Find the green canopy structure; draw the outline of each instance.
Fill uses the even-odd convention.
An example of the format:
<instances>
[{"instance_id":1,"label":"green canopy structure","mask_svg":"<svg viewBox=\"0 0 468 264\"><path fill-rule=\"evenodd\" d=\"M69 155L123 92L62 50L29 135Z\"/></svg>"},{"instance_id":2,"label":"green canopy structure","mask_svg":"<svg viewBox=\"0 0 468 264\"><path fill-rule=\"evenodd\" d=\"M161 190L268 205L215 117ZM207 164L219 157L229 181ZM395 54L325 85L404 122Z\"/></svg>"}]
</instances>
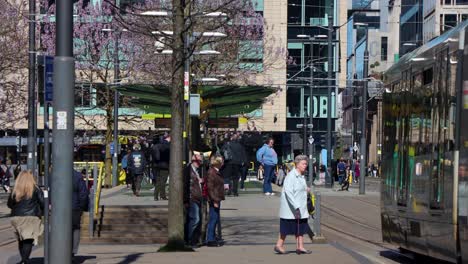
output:
<instances>
[{"instance_id":1,"label":"green canopy structure","mask_svg":"<svg viewBox=\"0 0 468 264\"><path fill-rule=\"evenodd\" d=\"M270 95L278 91L278 88L259 86L240 86L231 85L227 86L196 86L197 91L200 95L201 99L201 112L206 111L212 117L224 117L243 114L252 112L261 107L266 98ZM137 84L123 85L116 87L121 94L133 97L132 103L144 111L159 114L171 114L171 95L169 86L159 85Z\"/></svg>"}]
</instances>

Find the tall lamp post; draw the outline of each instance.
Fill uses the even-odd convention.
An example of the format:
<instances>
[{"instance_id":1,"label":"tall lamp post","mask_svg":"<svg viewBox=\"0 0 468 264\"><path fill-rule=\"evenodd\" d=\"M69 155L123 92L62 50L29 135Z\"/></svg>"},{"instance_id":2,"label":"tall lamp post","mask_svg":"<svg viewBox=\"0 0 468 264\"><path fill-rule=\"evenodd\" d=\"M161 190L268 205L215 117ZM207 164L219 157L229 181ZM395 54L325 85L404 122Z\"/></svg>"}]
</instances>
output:
<instances>
[{"instance_id":1,"label":"tall lamp post","mask_svg":"<svg viewBox=\"0 0 468 264\"><path fill-rule=\"evenodd\" d=\"M316 40L317 39L327 37L324 35L317 35L313 36L307 35L297 35L297 37L302 38L308 38L310 42L310 73L309 96L310 100L309 113L309 123L308 127L304 121L304 132L306 129L306 125L309 129L309 136L308 140L305 131L303 137L304 143L304 155L306 151L305 145L306 147L306 141L307 139L309 144L309 160L308 164L309 168L308 167L310 186L312 186L313 172L313 144L314 140L313 135L313 115L314 113L313 100L314 72L313 46ZM305 114L306 110L304 113L304 120L306 120Z\"/></svg>"},{"instance_id":2,"label":"tall lamp post","mask_svg":"<svg viewBox=\"0 0 468 264\"><path fill-rule=\"evenodd\" d=\"M112 186L114 187L118 185L118 116L119 98L119 94L118 89L114 89L114 104L113 115L114 119L113 138L113 146L112 169L112 176L113 174ZM116 86L120 82L120 68L118 51L119 43L120 32L115 31L114 54L114 82Z\"/></svg>"},{"instance_id":3,"label":"tall lamp post","mask_svg":"<svg viewBox=\"0 0 468 264\"><path fill-rule=\"evenodd\" d=\"M51 204L52 208L49 250L49 263L57 263L70 264L72 256L71 252L72 238L72 210L70 205L72 204L73 152L74 124L74 89L75 81L74 77L75 71L73 51L73 0L62 0L57 2L56 11L56 56L54 62L54 83L53 88L54 92L53 135L53 145L52 152L53 168L51 180Z\"/></svg>"},{"instance_id":4,"label":"tall lamp post","mask_svg":"<svg viewBox=\"0 0 468 264\"><path fill-rule=\"evenodd\" d=\"M368 82L367 77L368 79L368 65L369 61L368 42L368 23L354 23L355 26L365 26L365 43L363 75L363 81L362 104L362 110L361 115L362 113L361 119L362 118L361 122L362 128L361 127L360 158L360 169L362 176L359 182L359 194L364 196L365 192L365 168L367 156L366 128L367 110L367 102Z\"/></svg>"},{"instance_id":5,"label":"tall lamp post","mask_svg":"<svg viewBox=\"0 0 468 264\"><path fill-rule=\"evenodd\" d=\"M36 160L36 144L37 140L35 136L36 120L36 107L35 84L36 75L35 70L36 70L35 35L35 22L36 4L34 0L29 0L29 61L28 72L29 72L28 79L28 134L27 149L28 153L27 160L27 168L36 176L36 170L35 166Z\"/></svg>"}]
</instances>

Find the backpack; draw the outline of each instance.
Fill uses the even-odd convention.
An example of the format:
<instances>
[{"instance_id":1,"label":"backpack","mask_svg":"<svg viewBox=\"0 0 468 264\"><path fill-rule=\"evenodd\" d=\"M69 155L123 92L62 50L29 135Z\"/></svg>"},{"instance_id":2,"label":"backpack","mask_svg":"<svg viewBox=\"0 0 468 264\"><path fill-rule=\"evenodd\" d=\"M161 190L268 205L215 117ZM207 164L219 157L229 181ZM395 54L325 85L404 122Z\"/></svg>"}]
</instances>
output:
<instances>
[{"instance_id":1,"label":"backpack","mask_svg":"<svg viewBox=\"0 0 468 264\"><path fill-rule=\"evenodd\" d=\"M227 161L231 160L233 158L233 154L230 142L227 142L223 148L223 152L222 150L223 154L224 160Z\"/></svg>"}]
</instances>

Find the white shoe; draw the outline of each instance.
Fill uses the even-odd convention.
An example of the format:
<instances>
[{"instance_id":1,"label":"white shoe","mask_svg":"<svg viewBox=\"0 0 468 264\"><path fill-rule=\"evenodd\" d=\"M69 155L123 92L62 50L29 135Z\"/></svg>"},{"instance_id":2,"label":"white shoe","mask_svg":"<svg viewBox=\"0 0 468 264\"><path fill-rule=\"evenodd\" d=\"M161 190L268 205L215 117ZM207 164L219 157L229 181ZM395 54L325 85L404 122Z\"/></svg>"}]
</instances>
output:
<instances>
[{"instance_id":1,"label":"white shoe","mask_svg":"<svg viewBox=\"0 0 468 264\"><path fill-rule=\"evenodd\" d=\"M150 189L150 191L154 191L155 189L155 187L154 187Z\"/></svg>"},{"instance_id":2,"label":"white shoe","mask_svg":"<svg viewBox=\"0 0 468 264\"><path fill-rule=\"evenodd\" d=\"M270 196L274 196L276 194L272 192L271 194L270 192Z\"/></svg>"},{"instance_id":3,"label":"white shoe","mask_svg":"<svg viewBox=\"0 0 468 264\"><path fill-rule=\"evenodd\" d=\"M267 195L265 196L270 196L272 194L268 192L267 192L263 194Z\"/></svg>"}]
</instances>

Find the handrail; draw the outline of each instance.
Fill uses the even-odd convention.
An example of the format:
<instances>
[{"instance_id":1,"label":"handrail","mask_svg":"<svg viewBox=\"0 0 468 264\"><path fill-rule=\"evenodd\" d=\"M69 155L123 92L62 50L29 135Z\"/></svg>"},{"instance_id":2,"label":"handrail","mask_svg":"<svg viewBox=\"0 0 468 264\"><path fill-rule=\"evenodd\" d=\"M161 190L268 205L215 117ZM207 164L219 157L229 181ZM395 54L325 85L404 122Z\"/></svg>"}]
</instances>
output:
<instances>
[{"instance_id":1,"label":"handrail","mask_svg":"<svg viewBox=\"0 0 468 264\"><path fill-rule=\"evenodd\" d=\"M93 177L93 188L95 187L94 191L93 204L93 210L92 210L95 216L97 216L99 206L103 180L104 172L104 162L74 162L74 169L78 171L82 169L86 169L86 174L90 174L88 173L94 170L94 165L97 165L98 174L97 181L97 185L95 185L95 181Z\"/></svg>"}]
</instances>

